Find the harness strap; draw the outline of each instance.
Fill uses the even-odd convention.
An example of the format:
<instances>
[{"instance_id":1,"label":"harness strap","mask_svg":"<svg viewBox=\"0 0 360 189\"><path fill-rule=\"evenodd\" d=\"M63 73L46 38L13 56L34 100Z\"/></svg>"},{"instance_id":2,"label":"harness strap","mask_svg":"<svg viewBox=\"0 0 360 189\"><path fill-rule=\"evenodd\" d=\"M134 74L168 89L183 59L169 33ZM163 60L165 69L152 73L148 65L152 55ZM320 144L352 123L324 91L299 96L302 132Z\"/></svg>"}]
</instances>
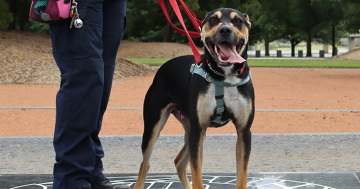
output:
<instances>
[{"instance_id":1,"label":"harness strap","mask_svg":"<svg viewBox=\"0 0 360 189\"><path fill-rule=\"evenodd\" d=\"M193 75L194 73L199 75L206 79L207 81L215 84L215 97L217 106L216 109L216 119L212 122L219 124L221 124L225 123L221 121L223 112L224 112L225 108L224 103L224 98L223 100L224 94L224 87L233 87L243 85L247 83L251 79L251 75L250 70L248 77L240 82L235 84L233 84L221 81L218 81L214 79L210 76L200 67L195 64L192 64L190 70L190 71Z\"/></svg>"},{"instance_id":2,"label":"harness strap","mask_svg":"<svg viewBox=\"0 0 360 189\"><path fill-rule=\"evenodd\" d=\"M243 85L248 82L251 78L251 73L249 70L249 74L248 77L241 81L242 82L236 83L234 84L222 81L219 81L214 79L210 76L200 67L195 64L192 64L190 70L191 73L195 73L201 76L207 80L207 81L215 84L218 85L226 87L237 86Z\"/></svg>"},{"instance_id":3,"label":"harness strap","mask_svg":"<svg viewBox=\"0 0 360 189\"><path fill-rule=\"evenodd\" d=\"M220 124L221 123L222 115L224 111L225 110L223 96L224 98L224 87L220 85L215 84L215 97L217 106L216 111L216 118L213 122Z\"/></svg>"}]
</instances>

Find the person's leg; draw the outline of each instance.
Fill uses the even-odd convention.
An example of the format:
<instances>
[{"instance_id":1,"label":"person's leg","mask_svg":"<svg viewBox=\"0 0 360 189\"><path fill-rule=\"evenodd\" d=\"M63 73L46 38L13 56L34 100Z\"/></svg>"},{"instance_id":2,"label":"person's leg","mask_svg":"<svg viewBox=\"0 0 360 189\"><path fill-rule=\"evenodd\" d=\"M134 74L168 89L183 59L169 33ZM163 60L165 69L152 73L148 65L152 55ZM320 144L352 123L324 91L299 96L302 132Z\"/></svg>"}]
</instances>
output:
<instances>
[{"instance_id":1,"label":"person's leg","mask_svg":"<svg viewBox=\"0 0 360 189\"><path fill-rule=\"evenodd\" d=\"M54 138L54 146L56 154L56 162L54 166L54 178L53 189L63 188L70 189L81 187L91 187L92 176L95 166L97 150L94 148L91 134L97 130L102 96L104 83L104 63L102 57L103 52L102 33L102 12L103 0L78 0L78 9L80 16L84 24L82 28L78 29L74 27L69 30L70 20L54 24L50 24L50 30L53 47L53 53L57 64L61 72L61 82L56 101L56 120Z\"/></svg>"},{"instance_id":2,"label":"person's leg","mask_svg":"<svg viewBox=\"0 0 360 189\"><path fill-rule=\"evenodd\" d=\"M96 151L96 165L95 169L93 173L93 177L92 184L97 184L105 180L105 178L102 172L103 168L101 158L103 158L104 154L98 135L101 128L103 115L107 107L109 99L113 78L115 67L115 61L116 57L123 34L125 28L126 16L126 0L105 0L103 8L103 35L102 37L104 50L102 55L104 63L104 85L102 98L100 110L98 126L97 130L92 133L92 137Z\"/></svg>"}]
</instances>

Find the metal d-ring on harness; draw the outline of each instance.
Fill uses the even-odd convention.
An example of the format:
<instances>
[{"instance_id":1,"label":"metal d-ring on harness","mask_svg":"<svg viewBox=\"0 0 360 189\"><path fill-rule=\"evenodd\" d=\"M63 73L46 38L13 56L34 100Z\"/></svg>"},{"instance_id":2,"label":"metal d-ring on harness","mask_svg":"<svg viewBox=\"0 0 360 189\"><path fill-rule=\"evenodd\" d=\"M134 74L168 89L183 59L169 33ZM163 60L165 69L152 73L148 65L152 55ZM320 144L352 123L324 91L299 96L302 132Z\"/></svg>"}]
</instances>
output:
<instances>
[{"instance_id":1,"label":"metal d-ring on harness","mask_svg":"<svg viewBox=\"0 0 360 189\"><path fill-rule=\"evenodd\" d=\"M249 70L249 74L246 79L245 79L238 83L233 84L221 81L218 81L214 79L210 76L201 68L201 63L199 66L195 64L192 64L190 70L190 71L193 75L195 73L201 76L207 80L207 81L215 84L215 97L217 106L216 111L216 119L212 122L219 124L223 124L228 121L222 122L221 119L222 119L222 115L225 109L224 104L224 98L223 100L224 94L224 87L233 87L243 85L247 83L251 78L251 74Z\"/></svg>"}]
</instances>

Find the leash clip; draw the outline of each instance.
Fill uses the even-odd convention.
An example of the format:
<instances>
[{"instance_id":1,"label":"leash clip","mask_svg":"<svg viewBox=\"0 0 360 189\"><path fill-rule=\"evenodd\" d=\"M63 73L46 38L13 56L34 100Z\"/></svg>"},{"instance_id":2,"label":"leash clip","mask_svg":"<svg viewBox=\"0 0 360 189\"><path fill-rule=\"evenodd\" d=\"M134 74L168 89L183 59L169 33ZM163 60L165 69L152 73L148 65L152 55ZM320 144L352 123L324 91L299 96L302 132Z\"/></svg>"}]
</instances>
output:
<instances>
[{"instance_id":1,"label":"leash clip","mask_svg":"<svg viewBox=\"0 0 360 189\"><path fill-rule=\"evenodd\" d=\"M204 43L202 36L203 36L202 33L202 29L199 25L199 31L201 43L202 41Z\"/></svg>"}]
</instances>

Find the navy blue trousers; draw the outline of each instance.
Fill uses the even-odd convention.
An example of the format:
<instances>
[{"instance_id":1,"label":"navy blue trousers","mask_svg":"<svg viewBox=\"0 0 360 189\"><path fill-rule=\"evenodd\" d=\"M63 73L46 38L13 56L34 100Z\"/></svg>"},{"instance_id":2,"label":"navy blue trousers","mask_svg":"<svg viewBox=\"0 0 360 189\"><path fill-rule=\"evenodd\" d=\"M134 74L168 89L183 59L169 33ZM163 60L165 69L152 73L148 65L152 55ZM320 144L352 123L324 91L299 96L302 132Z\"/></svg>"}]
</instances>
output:
<instances>
[{"instance_id":1,"label":"navy blue trousers","mask_svg":"<svg viewBox=\"0 0 360 189\"><path fill-rule=\"evenodd\" d=\"M53 50L53 56L61 72L61 81L60 88L56 97L56 118L54 138L53 142L56 155L56 162L54 165L54 178L53 189L72 189L82 187L90 187L101 182L106 179L102 172L104 167L101 160L104 156L103 148L98 136L101 128L103 116L107 106L110 94L112 84L115 65L115 60L126 23L126 0L77 0L78 4L78 11L83 23L83 27L79 29L73 27L69 30L70 20L65 21L49 25Z\"/></svg>"}]
</instances>

